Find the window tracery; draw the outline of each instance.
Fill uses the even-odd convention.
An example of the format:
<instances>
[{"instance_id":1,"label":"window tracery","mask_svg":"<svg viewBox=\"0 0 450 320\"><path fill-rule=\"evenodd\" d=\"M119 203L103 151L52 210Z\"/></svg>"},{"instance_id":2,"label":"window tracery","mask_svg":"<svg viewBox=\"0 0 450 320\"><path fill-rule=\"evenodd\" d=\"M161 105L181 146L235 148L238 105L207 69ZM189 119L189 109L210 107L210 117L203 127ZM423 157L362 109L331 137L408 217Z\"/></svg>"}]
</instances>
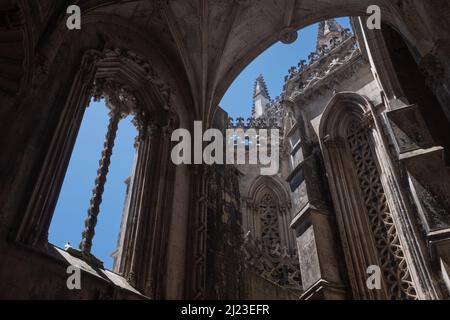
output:
<instances>
[{"instance_id":1,"label":"window tracery","mask_svg":"<svg viewBox=\"0 0 450 320\"><path fill-rule=\"evenodd\" d=\"M369 134L368 130L356 121L352 121L348 129L348 142L355 166L360 188L368 215L370 226L375 240L375 244L378 252L382 270L388 289L389 298L394 299L417 299L417 294L408 267L393 219L380 178L373 152L370 145Z\"/></svg>"},{"instance_id":2,"label":"window tracery","mask_svg":"<svg viewBox=\"0 0 450 320\"><path fill-rule=\"evenodd\" d=\"M263 246L269 250L275 249L280 243L280 238L278 220L278 209L276 204L272 196L267 192L263 197L259 206L259 214L261 222L261 239Z\"/></svg>"}]
</instances>

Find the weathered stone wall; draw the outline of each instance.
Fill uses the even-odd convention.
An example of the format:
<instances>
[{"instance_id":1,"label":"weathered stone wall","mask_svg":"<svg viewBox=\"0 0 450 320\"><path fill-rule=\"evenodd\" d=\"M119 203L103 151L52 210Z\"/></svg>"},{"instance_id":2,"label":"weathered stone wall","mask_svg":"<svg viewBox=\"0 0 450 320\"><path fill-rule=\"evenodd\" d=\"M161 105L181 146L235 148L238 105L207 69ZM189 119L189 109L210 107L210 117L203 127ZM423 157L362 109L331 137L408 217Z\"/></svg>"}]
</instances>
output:
<instances>
[{"instance_id":1,"label":"weathered stone wall","mask_svg":"<svg viewBox=\"0 0 450 320\"><path fill-rule=\"evenodd\" d=\"M205 298L210 299L239 299L241 295L242 267L242 257L241 250L242 240L241 223L240 196L238 183L240 175L233 165L213 165L208 168L208 176L207 180L208 188L207 211L207 237L206 244L207 248L206 267L206 291ZM225 130L224 126L227 115L223 110L219 109L216 112L213 127L221 130Z\"/></svg>"}]
</instances>

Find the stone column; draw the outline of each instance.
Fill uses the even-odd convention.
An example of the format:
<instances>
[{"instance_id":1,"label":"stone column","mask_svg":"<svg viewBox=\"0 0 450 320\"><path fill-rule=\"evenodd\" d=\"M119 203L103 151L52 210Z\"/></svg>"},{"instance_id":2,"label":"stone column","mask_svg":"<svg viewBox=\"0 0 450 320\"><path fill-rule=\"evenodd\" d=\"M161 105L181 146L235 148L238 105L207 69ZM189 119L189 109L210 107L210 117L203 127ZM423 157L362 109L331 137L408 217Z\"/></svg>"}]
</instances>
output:
<instances>
[{"instance_id":1,"label":"stone column","mask_svg":"<svg viewBox=\"0 0 450 320\"><path fill-rule=\"evenodd\" d=\"M17 231L16 238L18 242L34 245L47 243L48 231L60 190L81 123L87 105L88 105L97 63L99 58L98 52L92 51L87 51L83 58L83 61L77 74L69 94L59 117L58 123L55 127L51 137L51 141L46 154L45 159L41 167L26 209Z\"/></svg>"},{"instance_id":2,"label":"stone column","mask_svg":"<svg viewBox=\"0 0 450 320\"><path fill-rule=\"evenodd\" d=\"M294 171L290 178L295 179L295 175L302 176L303 181L300 187L302 195L301 201L303 205L300 211L296 213L290 227L295 230L300 264L302 283L304 293L300 298L305 300L318 299L332 300L349 298L342 278L341 261L345 261L339 245L340 241L336 233L336 225L332 215L332 211L323 195L326 194L318 166L318 153L313 153L305 158L298 171Z\"/></svg>"},{"instance_id":3,"label":"stone column","mask_svg":"<svg viewBox=\"0 0 450 320\"><path fill-rule=\"evenodd\" d=\"M150 294L154 299L164 299L163 295L165 291L165 283L168 279L163 278L166 272L166 254L169 236L169 229L171 221L171 216L173 199L174 179L174 165L171 160L171 136L174 129L174 118L169 118L167 125L161 128L160 137L160 144L157 152L158 156L157 163L155 163L156 174L152 192L153 197L152 201L151 210L152 221L150 224L150 232L147 236L148 245L146 253L148 263L145 269L147 275L145 292Z\"/></svg>"},{"instance_id":4,"label":"stone column","mask_svg":"<svg viewBox=\"0 0 450 320\"><path fill-rule=\"evenodd\" d=\"M174 122L170 120L159 121L144 115L135 121L139 130L139 135L137 143L138 151L138 157L131 190L131 200L123 253L123 262L119 269L127 276L130 283L150 298L161 298L165 290L165 283L166 253L173 195L174 168L170 158L171 146L170 140Z\"/></svg>"},{"instance_id":5,"label":"stone column","mask_svg":"<svg viewBox=\"0 0 450 320\"><path fill-rule=\"evenodd\" d=\"M186 288L185 297L189 299L204 299L206 292L206 267L207 241L207 203L208 195L207 186L208 168L205 164L194 167L191 189L191 204L190 209L188 230L189 230L187 249L188 250L187 263L186 278L188 282Z\"/></svg>"},{"instance_id":6,"label":"stone column","mask_svg":"<svg viewBox=\"0 0 450 320\"><path fill-rule=\"evenodd\" d=\"M289 226L295 230L303 289L304 293L300 298L305 300L312 299L344 299L348 297L344 284L340 262L344 260L343 256L340 252L339 241L336 232L336 225L332 215L330 201L324 196L328 193L325 179L320 150L318 144L310 141L307 127L303 122L303 118L300 110L294 108L293 102L286 100L282 102L287 113L295 114L297 122L287 134L288 139L292 136L301 136L300 140L291 152L292 157L296 159L292 173L288 176L287 180L291 187L294 205L293 220Z\"/></svg>"},{"instance_id":7,"label":"stone column","mask_svg":"<svg viewBox=\"0 0 450 320\"><path fill-rule=\"evenodd\" d=\"M141 257L142 246L143 244L140 240L142 233L144 214L145 214L147 198L150 196L148 192L149 185L148 176L153 164L152 159L153 148L158 137L157 128L145 113L141 113L135 117L134 122L138 130L135 146L138 152L135 172L132 180L130 206L127 224L125 232L124 248L122 252L122 262L119 269L127 278L131 285L136 286L140 276L136 274L139 272L139 261Z\"/></svg>"},{"instance_id":8,"label":"stone column","mask_svg":"<svg viewBox=\"0 0 450 320\"><path fill-rule=\"evenodd\" d=\"M90 201L90 205L88 211L88 216L85 222L85 227L82 234L82 240L80 244L80 249L84 255L90 255L92 245L92 241L95 234L95 227L97 223L97 218L99 213L100 205L102 201L103 194L109 170L110 162L114 145L119 123L123 115L120 109L110 105L112 109L110 113L110 119L101 158L93 191L93 195Z\"/></svg>"}]
</instances>

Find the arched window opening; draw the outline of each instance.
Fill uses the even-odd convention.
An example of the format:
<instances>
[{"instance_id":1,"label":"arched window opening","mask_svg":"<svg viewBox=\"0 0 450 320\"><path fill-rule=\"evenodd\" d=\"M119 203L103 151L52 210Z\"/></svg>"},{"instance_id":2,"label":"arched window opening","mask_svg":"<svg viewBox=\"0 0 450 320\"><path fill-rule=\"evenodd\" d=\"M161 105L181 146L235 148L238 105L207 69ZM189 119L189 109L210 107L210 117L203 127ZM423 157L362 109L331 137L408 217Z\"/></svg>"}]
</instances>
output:
<instances>
[{"instance_id":1,"label":"arched window opening","mask_svg":"<svg viewBox=\"0 0 450 320\"><path fill-rule=\"evenodd\" d=\"M301 290L301 280L297 249L293 231L289 226L291 217L289 213L290 207L290 201L288 193L281 183L272 178L259 176L250 187L248 199L247 208L243 213L243 229L245 236L243 249L247 268L256 271L259 276L269 281L290 289L296 291Z\"/></svg>"},{"instance_id":2,"label":"arched window opening","mask_svg":"<svg viewBox=\"0 0 450 320\"><path fill-rule=\"evenodd\" d=\"M367 213L370 226L375 242L381 264L380 267L383 273L388 289L389 299L417 299L417 294L409 272L403 251L386 197L380 178L379 172L372 149L368 130L364 127L356 119L349 124L347 139L349 147L354 163L361 193Z\"/></svg>"},{"instance_id":3,"label":"arched window opening","mask_svg":"<svg viewBox=\"0 0 450 320\"><path fill-rule=\"evenodd\" d=\"M78 248L86 254L92 254L104 263L105 268L112 269L113 261L111 254L115 249L116 241L122 215L124 199L127 193L127 186L124 182L131 176L135 151L133 144L137 132L131 121L132 117L109 108L103 99L97 102L92 101L85 113L57 204L49 232L49 241L59 246Z\"/></svg>"},{"instance_id":4,"label":"arched window opening","mask_svg":"<svg viewBox=\"0 0 450 320\"><path fill-rule=\"evenodd\" d=\"M380 154L385 152L382 146L376 145L374 141L380 141L375 115L369 102L363 97L355 93L348 92L337 94L326 108L320 126L320 133L326 169L347 267L354 297L360 299L418 299L417 284L413 281L410 265L411 257L407 257L407 250L399 232L400 224L397 217L399 210L395 202L389 201L387 192L392 186L387 183L387 176L391 170L386 162L382 162ZM367 271L370 266L378 266L381 271L381 290L370 290L367 285Z\"/></svg>"}]
</instances>

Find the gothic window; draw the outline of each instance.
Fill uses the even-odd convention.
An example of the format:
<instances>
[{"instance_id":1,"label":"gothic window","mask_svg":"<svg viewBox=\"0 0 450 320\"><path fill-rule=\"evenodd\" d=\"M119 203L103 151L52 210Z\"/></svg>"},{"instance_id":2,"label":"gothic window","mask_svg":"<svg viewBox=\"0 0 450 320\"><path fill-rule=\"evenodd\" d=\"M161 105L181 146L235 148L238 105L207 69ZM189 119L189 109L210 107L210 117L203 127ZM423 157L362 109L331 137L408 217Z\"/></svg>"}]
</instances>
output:
<instances>
[{"instance_id":1,"label":"gothic window","mask_svg":"<svg viewBox=\"0 0 450 320\"><path fill-rule=\"evenodd\" d=\"M126 113L110 104L110 108L104 100L96 102L92 101L84 116L82 123L59 198L49 233L49 240L57 245L62 246L66 243L66 250L70 247L79 248L83 254L91 254L94 235L98 244L94 251L96 256L102 260L107 268L112 268L112 260L110 256L116 242L119 226L126 186L123 182L130 176L135 152L133 142L136 131ZM87 212L85 217L82 212Z\"/></svg>"},{"instance_id":2,"label":"gothic window","mask_svg":"<svg viewBox=\"0 0 450 320\"><path fill-rule=\"evenodd\" d=\"M49 229L52 222L61 189L77 140L80 127L85 119L87 105L92 96L97 100L104 98L109 109L109 118L102 127L107 132L96 145L104 149L85 153L97 160L97 151L100 156L95 181L86 188L77 188L78 192L88 193L83 210L75 210L74 215L81 216L84 221L84 230L74 224L66 223L82 237L78 248L79 235L71 244L68 253L95 267L102 267L102 263L91 253L95 233L99 231L98 219L109 223L111 219L111 208L120 207L116 227L120 226L120 215L124 200L121 195L116 206L106 208L107 201L102 201L109 188L105 188L107 180L111 180L110 165L116 163L113 150L119 125L125 117L132 116L137 130L127 141L131 149L134 141L136 150L132 150L135 160L127 204L126 217L123 221L119 241L121 249L111 248L103 256L113 254L121 260L116 262L114 271L124 276L132 286L149 297L163 294L166 280L156 276L167 269L167 260L158 257L166 257L171 221L172 201L174 194L175 167L170 160L172 146L170 137L179 120L177 114L171 110L172 99L171 88L152 66L142 57L132 51L115 48L102 51L90 50L85 52L68 96L58 112L45 154L23 214L17 218L17 226L14 231L15 241L24 245L54 250L48 244ZM119 182L125 194L124 180L132 173L128 165L128 172ZM87 140L91 141L98 136L89 132ZM112 243L117 243L117 232ZM149 257L157 257L150 261ZM109 231L114 228L106 227Z\"/></svg>"},{"instance_id":3,"label":"gothic window","mask_svg":"<svg viewBox=\"0 0 450 320\"><path fill-rule=\"evenodd\" d=\"M278 208L272 196L268 193L263 196L263 197L259 206L259 214L261 221L261 240L264 247L270 251L276 248L280 243L279 225L278 218Z\"/></svg>"},{"instance_id":4,"label":"gothic window","mask_svg":"<svg viewBox=\"0 0 450 320\"><path fill-rule=\"evenodd\" d=\"M279 181L274 178L265 176L259 176L249 188L248 199L248 208L243 214L243 228L244 234L248 234L251 239L257 243L261 250L268 252L283 251L292 252L296 251L296 244L293 230L289 226L291 217L289 213L291 205L288 191L289 187L284 185Z\"/></svg>"},{"instance_id":5,"label":"gothic window","mask_svg":"<svg viewBox=\"0 0 450 320\"><path fill-rule=\"evenodd\" d=\"M381 269L384 275L390 299L417 299L417 294L410 275L402 247L399 240L396 227L393 221L392 214L388 205L378 170L369 140L368 129L362 126L360 122L352 121L348 130L348 143L354 162L361 192L368 215L370 227L372 231L381 264Z\"/></svg>"},{"instance_id":6,"label":"gothic window","mask_svg":"<svg viewBox=\"0 0 450 320\"><path fill-rule=\"evenodd\" d=\"M296 291L301 290L299 261L295 238L293 231L289 226L291 219L289 214L290 202L288 192L281 183L272 178L266 177L258 177L250 188L249 193L249 201L247 209L243 213L243 230L245 235L243 249L246 268L250 268L259 276L269 281Z\"/></svg>"}]
</instances>

